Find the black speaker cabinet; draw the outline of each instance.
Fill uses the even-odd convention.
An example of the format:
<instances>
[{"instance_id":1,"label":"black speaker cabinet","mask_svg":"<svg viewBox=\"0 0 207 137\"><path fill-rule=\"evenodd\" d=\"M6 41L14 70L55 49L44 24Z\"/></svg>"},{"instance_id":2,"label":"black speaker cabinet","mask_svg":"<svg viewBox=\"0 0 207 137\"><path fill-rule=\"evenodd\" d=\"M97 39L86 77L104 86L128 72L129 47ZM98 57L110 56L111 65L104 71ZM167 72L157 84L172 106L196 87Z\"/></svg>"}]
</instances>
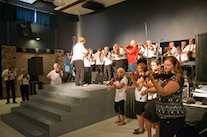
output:
<instances>
[{"instance_id":1,"label":"black speaker cabinet","mask_svg":"<svg viewBox=\"0 0 207 137\"><path fill-rule=\"evenodd\" d=\"M207 70L206 72L207 66L207 60L206 62L207 58L207 33L202 33L204 34L197 34L196 37L195 42L196 40L196 83L201 84L207 84Z\"/></svg>"},{"instance_id":2,"label":"black speaker cabinet","mask_svg":"<svg viewBox=\"0 0 207 137\"><path fill-rule=\"evenodd\" d=\"M26 21L28 22L24 22L17 24L17 28L19 36L19 37L23 37L27 38L32 37L32 32L30 24L30 22Z\"/></svg>"},{"instance_id":3,"label":"black speaker cabinet","mask_svg":"<svg viewBox=\"0 0 207 137\"><path fill-rule=\"evenodd\" d=\"M28 59L28 73L31 75L43 75L43 58L41 57L33 57L30 59Z\"/></svg>"},{"instance_id":4,"label":"black speaker cabinet","mask_svg":"<svg viewBox=\"0 0 207 137\"><path fill-rule=\"evenodd\" d=\"M103 83L103 76L101 76L98 72L94 71L92 73L91 81L96 84L101 83Z\"/></svg>"}]
</instances>

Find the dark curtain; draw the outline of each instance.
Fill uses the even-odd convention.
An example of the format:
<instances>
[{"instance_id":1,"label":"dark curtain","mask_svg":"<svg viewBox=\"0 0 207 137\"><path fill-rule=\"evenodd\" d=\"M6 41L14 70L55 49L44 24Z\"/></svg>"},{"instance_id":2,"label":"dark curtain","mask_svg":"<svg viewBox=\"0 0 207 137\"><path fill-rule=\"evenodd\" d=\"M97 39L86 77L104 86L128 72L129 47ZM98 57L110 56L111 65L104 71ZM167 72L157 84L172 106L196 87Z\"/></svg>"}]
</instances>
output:
<instances>
[{"instance_id":1,"label":"dark curtain","mask_svg":"<svg viewBox=\"0 0 207 137\"><path fill-rule=\"evenodd\" d=\"M34 10L24 8L18 7L16 7L16 12L17 10L16 15L16 21L31 21L29 22L34 23Z\"/></svg>"},{"instance_id":2,"label":"dark curtain","mask_svg":"<svg viewBox=\"0 0 207 137\"><path fill-rule=\"evenodd\" d=\"M0 3L0 19L2 20L6 20L15 21L16 19L16 6L9 4L1 2Z\"/></svg>"},{"instance_id":3,"label":"dark curtain","mask_svg":"<svg viewBox=\"0 0 207 137\"><path fill-rule=\"evenodd\" d=\"M55 16L50 14L40 12L40 11L35 12L37 13L37 17L36 24L37 24L48 27L55 28Z\"/></svg>"}]
</instances>

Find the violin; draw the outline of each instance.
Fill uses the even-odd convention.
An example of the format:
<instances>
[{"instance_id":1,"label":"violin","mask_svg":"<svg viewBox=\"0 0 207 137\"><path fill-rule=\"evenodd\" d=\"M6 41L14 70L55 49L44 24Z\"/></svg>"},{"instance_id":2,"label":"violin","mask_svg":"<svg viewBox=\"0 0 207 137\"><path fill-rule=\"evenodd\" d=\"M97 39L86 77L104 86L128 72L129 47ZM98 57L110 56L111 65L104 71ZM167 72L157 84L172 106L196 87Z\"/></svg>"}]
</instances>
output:
<instances>
[{"instance_id":1,"label":"violin","mask_svg":"<svg viewBox=\"0 0 207 137\"><path fill-rule=\"evenodd\" d=\"M166 50L171 50L172 48L171 49L168 45L168 47L163 48Z\"/></svg>"},{"instance_id":2,"label":"violin","mask_svg":"<svg viewBox=\"0 0 207 137\"><path fill-rule=\"evenodd\" d=\"M9 69L10 74L11 73L19 71L19 69L15 68L11 69Z\"/></svg>"},{"instance_id":3,"label":"violin","mask_svg":"<svg viewBox=\"0 0 207 137\"><path fill-rule=\"evenodd\" d=\"M152 74L152 75L155 79L159 79L163 80L168 79L174 75L175 75L175 72L172 70L167 72L163 71L156 71L154 72L144 76L143 75L144 79L146 78L151 74Z\"/></svg>"},{"instance_id":4,"label":"violin","mask_svg":"<svg viewBox=\"0 0 207 137\"><path fill-rule=\"evenodd\" d=\"M154 50L154 48L151 44L149 47L150 50Z\"/></svg>"},{"instance_id":5,"label":"violin","mask_svg":"<svg viewBox=\"0 0 207 137\"><path fill-rule=\"evenodd\" d=\"M138 77L143 77L144 76L144 72L138 72L137 69L134 73L133 71L132 74L134 77L140 78Z\"/></svg>"},{"instance_id":6,"label":"violin","mask_svg":"<svg viewBox=\"0 0 207 137\"><path fill-rule=\"evenodd\" d=\"M120 81L122 77L118 77L116 78L112 78L108 84L107 83L108 86L113 84L113 82L118 81Z\"/></svg>"},{"instance_id":7,"label":"violin","mask_svg":"<svg viewBox=\"0 0 207 137\"><path fill-rule=\"evenodd\" d=\"M89 54L89 58L93 59L95 57L91 54Z\"/></svg>"},{"instance_id":8,"label":"violin","mask_svg":"<svg viewBox=\"0 0 207 137\"><path fill-rule=\"evenodd\" d=\"M129 45L128 44L126 48L129 50L130 50L134 47L130 45Z\"/></svg>"}]
</instances>

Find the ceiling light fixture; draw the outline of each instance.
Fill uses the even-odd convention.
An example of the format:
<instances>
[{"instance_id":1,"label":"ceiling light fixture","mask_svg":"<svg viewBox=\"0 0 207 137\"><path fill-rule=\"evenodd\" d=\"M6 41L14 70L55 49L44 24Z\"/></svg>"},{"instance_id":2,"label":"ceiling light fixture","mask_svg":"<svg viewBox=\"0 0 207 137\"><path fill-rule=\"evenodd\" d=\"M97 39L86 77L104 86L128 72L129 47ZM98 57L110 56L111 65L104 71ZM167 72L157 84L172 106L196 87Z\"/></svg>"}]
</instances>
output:
<instances>
[{"instance_id":1,"label":"ceiling light fixture","mask_svg":"<svg viewBox=\"0 0 207 137\"><path fill-rule=\"evenodd\" d=\"M53 4L56 6L64 6L65 4L64 0L54 0Z\"/></svg>"}]
</instances>

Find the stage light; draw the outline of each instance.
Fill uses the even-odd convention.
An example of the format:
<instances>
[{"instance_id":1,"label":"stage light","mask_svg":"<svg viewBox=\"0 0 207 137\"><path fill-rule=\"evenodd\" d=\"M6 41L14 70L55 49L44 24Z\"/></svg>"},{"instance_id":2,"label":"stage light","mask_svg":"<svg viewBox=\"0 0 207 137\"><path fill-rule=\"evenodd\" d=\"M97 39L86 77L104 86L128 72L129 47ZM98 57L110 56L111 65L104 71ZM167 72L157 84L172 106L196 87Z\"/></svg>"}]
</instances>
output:
<instances>
[{"instance_id":1,"label":"stage light","mask_svg":"<svg viewBox=\"0 0 207 137\"><path fill-rule=\"evenodd\" d=\"M65 4L64 0L54 0L53 4L56 6L64 6Z\"/></svg>"},{"instance_id":2,"label":"stage light","mask_svg":"<svg viewBox=\"0 0 207 137\"><path fill-rule=\"evenodd\" d=\"M37 32L36 39L38 42L40 39L39 34Z\"/></svg>"}]
</instances>

